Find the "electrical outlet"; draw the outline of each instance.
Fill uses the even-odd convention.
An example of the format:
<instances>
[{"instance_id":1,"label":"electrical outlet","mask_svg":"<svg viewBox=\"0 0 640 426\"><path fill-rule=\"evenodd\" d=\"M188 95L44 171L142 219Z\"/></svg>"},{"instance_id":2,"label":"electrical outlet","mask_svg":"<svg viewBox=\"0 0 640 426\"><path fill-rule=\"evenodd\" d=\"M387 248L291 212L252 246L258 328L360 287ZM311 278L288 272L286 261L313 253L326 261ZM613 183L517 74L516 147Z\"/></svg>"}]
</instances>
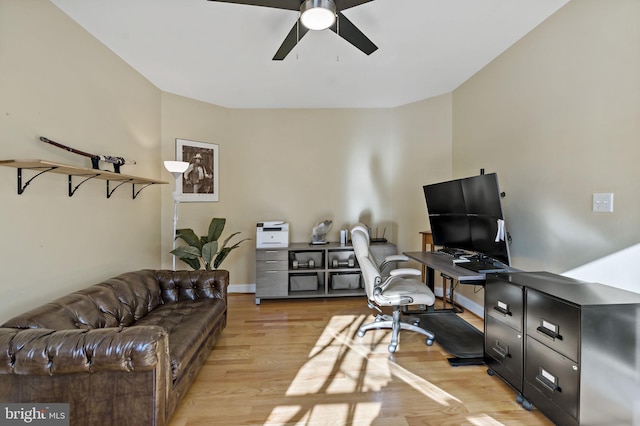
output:
<instances>
[{"instance_id":1,"label":"electrical outlet","mask_svg":"<svg viewBox=\"0 0 640 426\"><path fill-rule=\"evenodd\" d=\"M613 212L613 193L593 193L593 212Z\"/></svg>"}]
</instances>

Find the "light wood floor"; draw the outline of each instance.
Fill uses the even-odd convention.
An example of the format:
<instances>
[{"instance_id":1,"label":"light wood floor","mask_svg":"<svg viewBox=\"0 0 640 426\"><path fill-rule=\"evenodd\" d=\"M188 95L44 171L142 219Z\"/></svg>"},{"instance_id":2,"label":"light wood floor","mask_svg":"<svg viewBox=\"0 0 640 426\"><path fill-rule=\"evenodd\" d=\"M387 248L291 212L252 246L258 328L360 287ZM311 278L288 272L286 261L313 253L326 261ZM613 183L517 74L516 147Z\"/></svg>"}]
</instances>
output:
<instances>
[{"instance_id":1,"label":"light wood floor","mask_svg":"<svg viewBox=\"0 0 640 426\"><path fill-rule=\"evenodd\" d=\"M466 425L552 425L538 410L527 411L516 403L514 391L499 379L488 375L484 366L451 367L446 359L451 356L436 343L428 348L420 335L407 331L401 332L399 350L392 356L386 351L390 336L387 330L370 331L363 339L355 336L358 326L373 319L364 298L292 300L263 300L261 305L255 305L253 294L230 294L229 299L229 318L227 327L171 421L170 426L201 425ZM466 312L462 317L481 330L482 320Z\"/></svg>"}]
</instances>

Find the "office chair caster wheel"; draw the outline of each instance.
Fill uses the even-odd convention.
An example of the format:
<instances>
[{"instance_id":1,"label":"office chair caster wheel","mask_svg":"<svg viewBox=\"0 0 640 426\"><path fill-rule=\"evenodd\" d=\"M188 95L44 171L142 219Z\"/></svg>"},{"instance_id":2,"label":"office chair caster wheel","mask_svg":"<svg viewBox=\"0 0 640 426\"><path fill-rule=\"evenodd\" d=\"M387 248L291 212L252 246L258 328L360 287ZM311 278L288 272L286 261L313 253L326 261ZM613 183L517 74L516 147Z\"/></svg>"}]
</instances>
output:
<instances>
[{"instance_id":1,"label":"office chair caster wheel","mask_svg":"<svg viewBox=\"0 0 640 426\"><path fill-rule=\"evenodd\" d=\"M430 338L427 338L426 341L426 345L428 346L432 346L434 342L434 340Z\"/></svg>"},{"instance_id":2,"label":"office chair caster wheel","mask_svg":"<svg viewBox=\"0 0 640 426\"><path fill-rule=\"evenodd\" d=\"M390 353L394 353L396 351L397 347L398 346L394 344L390 344L389 346L388 344L388 352Z\"/></svg>"},{"instance_id":3,"label":"office chair caster wheel","mask_svg":"<svg viewBox=\"0 0 640 426\"><path fill-rule=\"evenodd\" d=\"M364 337L365 333L365 331L359 330L358 329L357 336L361 338Z\"/></svg>"}]
</instances>

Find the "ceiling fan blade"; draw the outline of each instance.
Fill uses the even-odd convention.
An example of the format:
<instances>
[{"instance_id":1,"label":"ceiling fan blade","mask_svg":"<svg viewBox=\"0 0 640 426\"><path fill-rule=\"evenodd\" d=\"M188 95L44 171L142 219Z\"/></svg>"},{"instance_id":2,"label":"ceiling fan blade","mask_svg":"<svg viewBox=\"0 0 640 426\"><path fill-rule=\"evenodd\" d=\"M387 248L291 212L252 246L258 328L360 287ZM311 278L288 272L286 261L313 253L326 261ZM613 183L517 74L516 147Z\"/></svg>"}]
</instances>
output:
<instances>
[{"instance_id":1,"label":"ceiling fan blade","mask_svg":"<svg viewBox=\"0 0 640 426\"><path fill-rule=\"evenodd\" d=\"M297 44L304 36L309 30L303 25L298 20L293 27L279 48L272 60L283 60Z\"/></svg>"},{"instance_id":2,"label":"ceiling fan blade","mask_svg":"<svg viewBox=\"0 0 640 426\"><path fill-rule=\"evenodd\" d=\"M357 6L362 4L367 3L374 0L334 0L335 5L336 3L336 8L340 11Z\"/></svg>"},{"instance_id":3,"label":"ceiling fan blade","mask_svg":"<svg viewBox=\"0 0 640 426\"><path fill-rule=\"evenodd\" d=\"M368 38L350 21L340 12L338 12L338 19L331 28L331 30L363 52L368 56L379 48Z\"/></svg>"},{"instance_id":4,"label":"ceiling fan blade","mask_svg":"<svg viewBox=\"0 0 640 426\"><path fill-rule=\"evenodd\" d=\"M300 4L301 4L299 0L208 0L210 1L223 2L227 3L242 4L256 6L268 7L280 9L293 10L300 11Z\"/></svg>"}]
</instances>

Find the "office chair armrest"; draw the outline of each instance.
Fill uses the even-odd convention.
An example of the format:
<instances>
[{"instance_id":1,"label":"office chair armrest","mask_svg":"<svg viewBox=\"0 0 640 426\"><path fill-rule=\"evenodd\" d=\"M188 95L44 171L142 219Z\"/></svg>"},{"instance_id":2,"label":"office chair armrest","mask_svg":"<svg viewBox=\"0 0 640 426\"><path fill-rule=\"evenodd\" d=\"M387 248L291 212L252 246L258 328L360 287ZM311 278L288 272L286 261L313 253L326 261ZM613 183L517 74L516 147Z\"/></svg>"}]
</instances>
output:
<instances>
[{"instance_id":1,"label":"office chair armrest","mask_svg":"<svg viewBox=\"0 0 640 426\"><path fill-rule=\"evenodd\" d=\"M407 256L399 254L395 254L397 255L392 255L386 256L383 262L379 265L379 269L382 271L391 263L403 262L407 262L409 259Z\"/></svg>"},{"instance_id":2,"label":"office chair armrest","mask_svg":"<svg viewBox=\"0 0 640 426\"><path fill-rule=\"evenodd\" d=\"M410 259L406 256L401 254L397 254L395 255L390 255L385 257L384 261L386 262L405 261L405 262L409 260Z\"/></svg>"},{"instance_id":3,"label":"office chair armrest","mask_svg":"<svg viewBox=\"0 0 640 426\"><path fill-rule=\"evenodd\" d=\"M421 275L421 271L411 268L401 268L392 270L388 276L381 282L376 284L374 290L374 294L378 295L382 294L389 285L393 282L398 280L402 280L408 277Z\"/></svg>"},{"instance_id":4,"label":"office chair armrest","mask_svg":"<svg viewBox=\"0 0 640 426\"><path fill-rule=\"evenodd\" d=\"M398 276L421 276L421 271L417 269L411 268L398 268L400 269L395 269L391 271L390 271L389 275L393 277Z\"/></svg>"}]
</instances>

